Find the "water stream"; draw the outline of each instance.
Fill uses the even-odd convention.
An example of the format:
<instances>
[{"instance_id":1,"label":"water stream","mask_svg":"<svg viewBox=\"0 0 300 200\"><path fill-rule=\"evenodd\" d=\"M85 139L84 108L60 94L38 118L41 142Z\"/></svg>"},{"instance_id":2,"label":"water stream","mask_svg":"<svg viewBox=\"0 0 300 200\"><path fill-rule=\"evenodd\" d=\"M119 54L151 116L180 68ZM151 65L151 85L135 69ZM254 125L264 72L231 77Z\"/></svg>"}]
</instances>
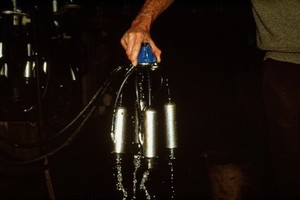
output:
<instances>
[{"instance_id":1,"label":"water stream","mask_svg":"<svg viewBox=\"0 0 300 200\"><path fill-rule=\"evenodd\" d=\"M116 159L116 167L115 165L116 173L115 175L117 179L116 188L118 192L119 190L122 194L122 199L125 200L127 199L128 195L128 194L123 184L123 180L122 167L122 161L121 163L122 159L118 157Z\"/></svg>"},{"instance_id":2,"label":"water stream","mask_svg":"<svg viewBox=\"0 0 300 200\"><path fill-rule=\"evenodd\" d=\"M134 155L133 161L134 165L133 178L133 196L132 198L133 200L136 199L136 193L138 180L137 179L137 173L139 169L141 166L141 155Z\"/></svg>"},{"instance_id":3,"label":"water stream","mask_svg":"<svg viewBox=\"0 0 300 200\"><path fill-rule=\"evenodd\" d=\"M146 170L143 175L142 179L141 180L140 186L140 190L143 190L144 191L146 200L151 200L151 196L146 186L147 181L148 183L150 172L150 170Z\"/></svg>"}]
</instances>

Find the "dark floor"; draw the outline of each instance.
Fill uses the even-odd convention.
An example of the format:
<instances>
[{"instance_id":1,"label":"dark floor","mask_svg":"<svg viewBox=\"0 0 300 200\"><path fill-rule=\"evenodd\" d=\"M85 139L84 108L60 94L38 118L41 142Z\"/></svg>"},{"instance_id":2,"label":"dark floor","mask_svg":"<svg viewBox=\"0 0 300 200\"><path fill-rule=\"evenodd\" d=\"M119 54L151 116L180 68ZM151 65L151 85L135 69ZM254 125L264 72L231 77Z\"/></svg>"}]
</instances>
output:
<instances>
[{"instance_id":1,"label":"dark floor","mask_svg":"<svg viewBox=\"0 0 300 200\"><path fill-rule=\"evenodd\" d=\"M60 152L49 158L49 170L51 175L54 194L56 199L70 200L81 199L110 199L118 197L115 187L116 183L113 174L114 158L110 151L110 141L108 138L108 132L105 132L103 127L104 119L96 117L89 120L78 137L68 146ZM32 200L49 199L44 174L43 164L39 162L33 164L17 166L9 166L1 167L1 199L13 200L24 199ZM175 177L176 185L175 190L178 195L186 198L190 197L206 195L206 187L204 177L204 173L198 157L199 163L193 166L198 165L197 169L193 169L192 161L186 158L183 161L182 158L177 158L175 165ZM161 166L156 169L164 173L162 169L167 169L162 166L165 161L161 157ZM130 178L131 174L124 172L124 179ZM163 181L157 180L155 184L162 184ZM124 166L132 165L129 160Z\"/></svg>"},{"instance_id":2,"label":"dark floor","mask_svg":"<svg viewBox=\"0 0 300 200\"><path fill-rule=\"evenodd\" d=\"M175 197L178 199L209 199L209 195L214 199L260 199L263 197L270 197L274 194L269 163L263 146L258 145L251 149L242 149L238 152L212 151L201 152L200 144L194 138L188 137L191 134L187 128L185 133L181 131L180 144L174 165L175 169ZM108 121L106 116L96 117L90 118L82 129L79 135L67 146L62 150L50 157L48 168L50 172L55 199L60 200L80 200L109 199L121 199L116 189L116 180L113 175L114 158L111 153L109 133L107 131ZM1 195L1 199L6 200L43 200L50 199L47 190L44 174L45 170L41 162L32 164L17 166L7 166L1 167L0 181ZM168 172L165 156L160 156L159 163L151 180L154 186L157 199L172 199L166 193L168 189L167 179L161 177L168 177ZM129 156L124 162L124 167L130 167L132 163ZM124 174L124 179L131 179L132 175L125 171ZM180 131L185 129L179 128Z\"/></svg>"}]
</instances>

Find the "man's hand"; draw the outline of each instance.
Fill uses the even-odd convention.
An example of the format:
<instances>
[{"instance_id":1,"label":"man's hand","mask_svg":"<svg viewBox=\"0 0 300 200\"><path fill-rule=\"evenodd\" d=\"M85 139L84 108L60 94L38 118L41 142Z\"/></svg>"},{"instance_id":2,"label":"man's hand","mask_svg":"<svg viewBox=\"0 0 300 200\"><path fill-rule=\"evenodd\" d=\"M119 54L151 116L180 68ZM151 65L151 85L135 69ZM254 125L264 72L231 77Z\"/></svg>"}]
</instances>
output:
<instances>
[{"instance_id":1,"label":"man's hand","mask_svg":"<svg viewBox=\"0 0 300 200\"><path fill-rule=\"evenodd\" d=\"M151 37L149 31L145 28L133 25L123 36L121 39L121 43L126 52L128 58L135 67L137 64L137 60L140 50L142 44L144 43L148 43L151 45L152 51L158 62L162 61L161 60L160 55L161 57L161 50L156 46Z\"/></svg>"},{"instance_id":2,"label":"man's hand","mask_svg":"<svg viewBox=\"0 0 300 200\"><path fill-rule=\"evenodd\" d=\"M126 32L121 39L121 43L126 52L128 58L132 63L135 67L137 64L137 60L142 43L149 43L151 46L153 55L154 55L159 63L161 60L161 51L155 44L150 35L150 28L152 24L158 16L174 2L174 0L145 0L143 5L140 11L136 17L133 21L130 29L126 31Z\"/></svg>"}]
</instances>

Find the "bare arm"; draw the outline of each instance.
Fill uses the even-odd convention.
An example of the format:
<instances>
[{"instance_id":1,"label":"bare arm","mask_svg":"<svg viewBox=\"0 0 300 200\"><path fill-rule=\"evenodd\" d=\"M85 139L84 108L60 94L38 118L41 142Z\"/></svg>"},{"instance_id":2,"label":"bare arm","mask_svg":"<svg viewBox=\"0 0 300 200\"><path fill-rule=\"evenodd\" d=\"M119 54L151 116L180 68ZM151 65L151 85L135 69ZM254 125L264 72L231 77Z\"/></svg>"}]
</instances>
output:
<instances>
[{"instance_id":1,"label":"bare arm","mask_svg":"<svg viewBox=\"0 0 300 200\"><path fill-rule=\"evenodd\" d=\"M155 44L150 35L150 31L152 23L156 20L158 16L170 6L175 0L146 0L142 7L140 11L136 17L133 21L131 26L126 32L121 39L121 43L126 52L128 58L132 63L135 67L137 64L137 59L140 48L142 43L145 42L149 43L151 45L153 53L157 58L158 62L162 61L161 60L160 55L161 55L161 51Z\"/></svg>"}]
</instances>

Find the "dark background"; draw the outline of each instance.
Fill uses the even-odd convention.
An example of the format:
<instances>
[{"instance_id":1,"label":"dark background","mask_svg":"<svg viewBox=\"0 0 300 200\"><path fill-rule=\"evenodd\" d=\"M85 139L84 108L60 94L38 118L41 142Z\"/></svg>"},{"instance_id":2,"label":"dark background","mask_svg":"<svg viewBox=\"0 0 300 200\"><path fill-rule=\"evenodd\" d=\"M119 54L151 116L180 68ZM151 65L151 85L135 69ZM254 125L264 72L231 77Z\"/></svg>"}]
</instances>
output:
<instances>
[{"instance_id":1,"label":"dark background","mask_svg":"<svg viewBox=\"0 0 300 200\"><path fill-rule=\"evenodd\" d=\"M208 175L210 166L232 163L247 164L247 174L255 183L243 191L246 196L258 196L270 193L269 166L265 128L265 116L260 87L261 62L263 54L255 45L255 25L253 20L249 1L183 1L177 1L166 11L165 11L153 25L151 34L158 47L162 50L162 61L159 66L169 75L177 108L179 143L175 169L176 190L179 198L186 199L198 197L208 198ZM75 91L71 91L72 99L64 96L61 98L75 107L68 107L72 116L79 110L78 104L86 105L94 93L103 83L113 69L120 65L130 65L119 42L121 37L130 26L131 22L141 7L142 1L127 1L123 0L113 1L83 1L72 1L80 6L80 9L68 10L57 16L51 14L51 1L18 1L21 11L31 14L35 11L34 6L40 10L37 20L38 26L38 42L42 50L56 48L48 44L48 38L56 34L53 19L58 20L62 32L72 36L70 44L54 50L54 57L58 59L56 66L64 65L62 61L68 58L70 62L79 67L81 71ZM54 191L57 199L111 199L115 194L112 172L113 160L111 154L109 133L110 115L97 110L82 128L79 135L65 148L49 158L49 167L52 177ZM28 165L14 166L3 166L1 172L1 194L4 199L47 199L47 192L43 175L43 168L41 162ZM27 116L19 120L17 110L15 115L10 115L2 120L17 123L16 127L24 125L28 121ZM64 116L59 110L55 113L59 118L52 123L62 123ZM1 3L2 10L11 10L10 1ZM50 107L56 96L55 90L46 101ZM15 158L16 151L8 148L10 157L4 159ZM60 9L70 2L58 0ZM58 71L57 79L62 80L64 71ZM6 25L2 23L2 32L5 36ZM20 156L24 159L29 156L21 151ZM161 167L157 171L165 169Z\"/></svg>"}]
</instances>

